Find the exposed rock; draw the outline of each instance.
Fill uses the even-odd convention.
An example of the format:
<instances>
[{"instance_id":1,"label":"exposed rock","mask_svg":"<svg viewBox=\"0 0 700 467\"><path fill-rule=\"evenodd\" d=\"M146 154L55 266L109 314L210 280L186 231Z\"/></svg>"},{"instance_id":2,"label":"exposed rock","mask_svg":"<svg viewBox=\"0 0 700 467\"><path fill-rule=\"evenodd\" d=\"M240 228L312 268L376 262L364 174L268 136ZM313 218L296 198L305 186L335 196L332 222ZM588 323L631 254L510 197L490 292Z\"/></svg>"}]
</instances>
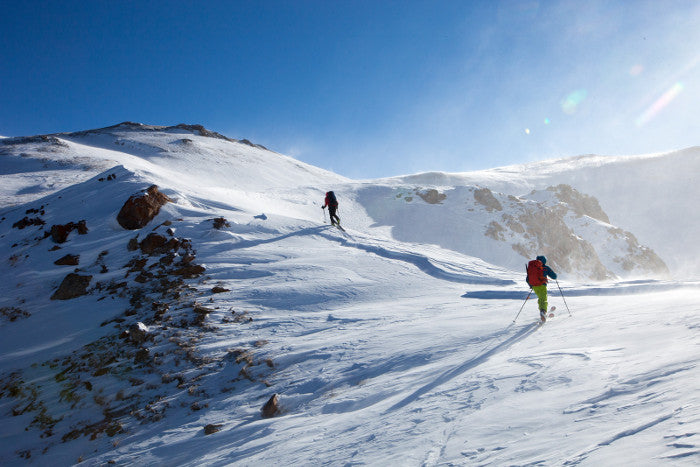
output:
<instances>
[{"instance_id":1,"label":"exposed rock","mask_svg":"<svg viewBox=\"0 0 700 467\"><path fill-rule=\"evenodd\" d=\"M135 344L140 345L148 339L149 335L149 328L145 324L141 322L137 322L129 327L128 331L129 335L129 340Z\"/></svg>"},{"instance_id":2,"label":"exposed rock","mask_svg":"<svg viewBox=\"0 0 700 467\"><path fill-rule=\"evenodd\" d=\"M265 146L258 144L253 143L247 139L243 139L237 142L248 145L249 146L253 147L267 150L267 148Z\"/></svg>"},{"instance_id":3,"label":"exposed rock","mask_svg":"<svg viewBox=\"0 0 700 467\"><path fill-rule=\"evenodd\" d=\"M141 242L140 247L141 251L145 254L152 255L157 254L161 255L179 249L181 241L175 238L171 238L169 239L159 234L151 233Z\"/></svg>"},{"instance_id":4,"label":"exposed rock","mask_svg":"<svg viewBox=\"0 0 700 467\"><path fill-rule=\"evenodd\" d=\"M160 248L161 248L167 243L168 239L161 235L154 233L150 233L140 244L140 248L143 253L150 255Z\"/></svg>"},{"instance_id":5,"label":"exposed rock","mask_svg":"<svg viewBox=\"0 0 700 467\"><path fill-rule=\"evenodd\" d=\"M624 271L633 272L651 273L660 276L666 277L670 276L670 272L667 266L664 262L652 249L640 245L634 235L619 228L609 228L608 231L611 236L623 239L627 245L627 255L622 257L615 257L614 261L621 265Z\"/></svg>"},{"instance_id":6,"label":"exposed rock","mask_svg":"<svg viewBox=\"0 0 700 467\"><path fill-rule=\"evenodd\" d=\"M603 210L595 197L581 193L569 185L561 184L554 187L548 187L547 190L553 192L559 201L566 203L579 216L585 215L598 220L602 221L606 223L610 223L608 216Z\"/></svg>"},{"instance_id":7,"label":"exposed rock","mask_svg":"<svg viewBox=\"0 0 700 467\"><path fill-rule=\"evenodd\" d=\"M65 300L75 298L87 294L87 289L93 276L84 276L74 273L69 273L64 279L57 290L51 297L52 300Z\"/></svg>"},{"instance_id":8,"label":"exposed rock","mask_svg":"<svg viewBox=\"0 0 700 467\"><path fill-rule=\"evenodd\" d=\"M227 289L220 286L216 286L212 288L212 293L216 294L221 293L229 292L230 290L231 289Z\"/></svg>"},{"instance_id":9,"label":"exposed rock","mask_svg":"<svg viewBox=\"0 0 700 467\"><path fill-rule=\"evenodd\" d=\"M206 269L200 265L186 264L177 269L172 272L172 274L181 276L187 279L195 278L204 273Z\"/></svg>"},{"instance_id":10,"label":"exposed rock","mask_svg":"<svg viewBox=\"0 0 700 467\"><path fill-rule=\"evenodd\" d=\"M136 353L134 357L134 362L137 363L148 363L151 359L150 353L148 349L142 348L144 349L139 349Z\"/></svg>"},{"instance_id":11,"label":"exposed rock","mask_svg":"<svg viewBox=\"0 0 700 467\"><path fill-rule=\"evenodd\" d=\"M53 241L57 243L63 243L67 241L68 235L70 231L66 225L53 225L50 230L50 235Z\"/></svg>"},{"instance_id":12,"label":"exposed rock","mask_svg":"<svg viewBox=\"0 0 700 467\"><path fill-rule=\"evenodd\" d=\"M211 131L199 124L179 124L173 127L168 127L171 128L184 129L200 135L201 136L210 137L235 142L235 141L216 132Z\"/></svg>"},{"instance_id":13,"label":"exposed rock","mask_svg":"<svg viewBox=\"0 0 700 467\"><path fill-rule=\"evenodd\" d=\"M219 431L223 425L221 424L209 424L204 427L204 431L205 435L209 435L215 433Z\"/></svg>"},{"instance_id":14,"label":"exposed rock","mask_svg":"<svg viewBox=\"0 0 700 467\"><path fill-rule=\"evenodd\" d=\"M216 229L221 229L225 227L230 227L230 225L226 219L222 217L217 218L213 219L213 227Z\"/></svg>"},{"instance_id":15,"label":"exposed rock","mask_svg":"<svg viewBox=\"0 0 700 467\"><path fill-rule=\"evenodd\" d=\"M88 233L88 229L85 220L80 220L75 227L80 235L84 235Z\"/></svg>"},{"instance_id":16,"label":"exposed rock","mask_svg":"<svg viewBox=\"0 0 700 467\"><path fill-rule=\"evenodd\" d=\"M575 271L582 275L595 280L603 280L612 278L613 274L602 264L595 250L592 245L575 234L565 223L561 216L555 214L549 209L538 206L531 206L518 219L525 230L528 237L534 240L529 245L525 245L528 252L527 257L533 257L540 253L550 258L554 269L570 272Z\"/></svg>"},{"instance_id":17,"label":"exposed rock","mask_svg":"<svg viewBox=\"0 0 700 467\"><path fill-rule=\"evenodd\" d=\"M159 212L162 206L171 200L165 195L159 191L156 185L152 185L144 193L131 196L123 206L117 216L117 220L122 227L129 230L133 230L142 228L150 222Z\"/></svg>"},{"instance_id":18,"label":"exposed rock","mask_svg":"<svg viewBox=\"0 0 700 467\"><path fill-rule=\"evenodd\" d=\"M278 414L279 410L279 398L277 394L274 394L265 404L261 409L261 413L263 418L271 418Z\"/></svg>"},{"instance_id":19,"label":"exposed rock","mask_svg":"<svg viewBox=\"0 0 700 467\"><path fill-rule=\"evenodd\" d=\"M505 241L503 234L505 230L502 225L495 221L491 221L486 230L485 233L486 236L499 241Z\"/></svg>"},{"instance_id":20,"label":"exposed rock","mask_svg":"<svg viewBox=\"0 0 700 467\"><path fill-rule=\"evenodd\" d=\"M503 210L501 203L497 200L490 189L486 188L482 188L474 190L474 197L476 201L486 207L486 209L490 212L494 210L499 211Z\"/></svg>"},{"instance_id":21,"label":"exposed rock","mask_svg":"<svg viewBox=\"0 0 700 467\"><path fill-rule=\"evenodd\" d=\"M33 218L25 217L19 221L15 222L12 227L20 230L32 225L36 225L38 226L45 225L45 221L38 217Z\"/></svg>"},{"instance_id":22,"label":"exposed rock","mask_svg":"<svg viewBox=\"0 0 700 467\"><path fill-rule=\"evenodd\" d=\"M13 307L2 307L0 310L0 317L8 320L12 322L20 318L26 318L32 315L28 312L19 308Z\"/></svg>"},{"instance_id":23,"label":"exposed rock","mask_svg":"<svg viewBox=\"0 0 700 467\"><path fill-rule=\"evenodd\" d=\"M429 189L425 191L417 191L416 193L426 202L430 204L439 204L448 197L446 194L440 193L435 189Z\"/></svg>"},{"instance_id":24,"label":"exposed rock","mask_svg":"<svg viewBox=\"0 0 700 467\"><path fill-rule=\"evenodd\" d=\"M130 239L127 245L127 250L130 251L134 251L138 249L139 248L138 235Z\"/></svg>"},{"instance_id":25,"label":"exposed rock","mask_svg":"<svg viewBox=\"0 0 700 467\"><path fill-rule=\"evenodd\" d=\"M82 220L77 223L72 222L62 225L52 225L50 231L50 235L53 241L57 243L64 243L67 239L70 232L77 230L79 234L84 235L88 233L88 229L85 220Z\"/></svg>"},{"instance_id":26,"label":"exposed rock","mask_svg":"<svg viewBox=\"0 0 700 467\"><path fill-rule=\"evenodd\" d=\"M196 304L193 309L196 314L196 319L195 317L194 323L201 326L204 322L208 314L212 313L214 310Z\"/></svg>"},{"instance_id":27,"label":"exposed rock","mask_svg":"<svg viewBox=\"0 0 700 467\"><path fill-rule=\"evenodd\" d=\"M67 254L53 263L56 265L60 265L77 266L79 263L79 257L81 256L77 255Z\"/></svg>"}]
</instances>

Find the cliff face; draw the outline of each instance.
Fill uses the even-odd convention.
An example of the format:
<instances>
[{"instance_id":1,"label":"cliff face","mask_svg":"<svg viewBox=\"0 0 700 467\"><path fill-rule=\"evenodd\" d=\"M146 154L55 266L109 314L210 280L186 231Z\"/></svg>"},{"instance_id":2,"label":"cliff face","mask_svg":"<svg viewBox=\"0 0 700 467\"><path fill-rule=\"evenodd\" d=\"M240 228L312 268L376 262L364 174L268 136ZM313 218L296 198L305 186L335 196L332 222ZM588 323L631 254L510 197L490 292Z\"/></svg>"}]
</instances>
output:
<instances>
[{"instance_id":1,"label":"cliff face","mask_svg":"<svg viewBox=\"0 0 700 467\"><path fill-rule=\"evenodd\" d=\"M633 234L613 225L595 197L580 192L568 185L560 184L521 197L495 192L486 187L466 186L439 189L422 187L387 187L385 196L377 196L375 188L371 196L360 194L359 199L377 225L392 226L392 236L402 240L437 244L517 271L522 269L525 262L541 254L546 255L555 270L567 276L593 280L602 280L620 277L647 276L662 277L669 274L666 264L653 250L639 243Z\"/></svg>"}]
</instances>

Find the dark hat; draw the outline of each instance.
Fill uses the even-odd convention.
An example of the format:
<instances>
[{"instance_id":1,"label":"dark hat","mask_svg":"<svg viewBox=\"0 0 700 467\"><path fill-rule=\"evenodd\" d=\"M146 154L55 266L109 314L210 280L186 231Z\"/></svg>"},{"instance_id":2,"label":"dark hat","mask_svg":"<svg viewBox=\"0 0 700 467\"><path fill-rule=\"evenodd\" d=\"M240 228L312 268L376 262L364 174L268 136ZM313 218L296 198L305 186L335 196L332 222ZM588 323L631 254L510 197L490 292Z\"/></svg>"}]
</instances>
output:
<instances>
[{"instance_id":1,"label":"dark hat","mask_svg":"<svg viewBox=\"0 0 700 467\"><path fill-rule=\"evenodd\" d=\"M542 255L538 256L537 255L536 259L542 262L543 265L546 264L546 257Z\"/></svg>"}]
</instances>

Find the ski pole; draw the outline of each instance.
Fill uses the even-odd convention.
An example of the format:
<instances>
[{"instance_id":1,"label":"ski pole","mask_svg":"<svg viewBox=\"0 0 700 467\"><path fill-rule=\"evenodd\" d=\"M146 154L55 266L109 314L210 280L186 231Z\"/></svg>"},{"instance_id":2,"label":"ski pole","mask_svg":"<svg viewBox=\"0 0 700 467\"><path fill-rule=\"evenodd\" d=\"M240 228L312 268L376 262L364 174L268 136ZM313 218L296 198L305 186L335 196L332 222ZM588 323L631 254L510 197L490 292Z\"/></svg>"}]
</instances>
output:
<instances>
[{"instance_id":1,"label":"ski pole","mask_svg":"<svg viewBox=\"0 0 700 467\"><path fill-rule=\"evenodd\" d=\"M555 281L559 289L563 300L568 312L570 317L572 316L567 303L566 302L566 301L561 288L559 285L558 280L555 279Z\"/></svg>"},{"instance_id":2,"label":"ski pole","mask_svg":"<svg viewBox=\"0 0 700 467\"><path fill-rule=\"evenodd\" d=\"M531 288L527 296L515 318L514 317L513 323L515 323L518 317L525 305L525 304L529 298L532 293L532 289Z\"/></svg>"},{"instance_id":3,"label":"ski pole","mask_svg":"<svg viewBox=\"0 0 700 467\"><path fill-rule=\"evenodd\" d=\"M324 225L326 222L326 215L325 215L326 213L324 208L322 206L324 221Z\"/></svg>"}]
</instances>

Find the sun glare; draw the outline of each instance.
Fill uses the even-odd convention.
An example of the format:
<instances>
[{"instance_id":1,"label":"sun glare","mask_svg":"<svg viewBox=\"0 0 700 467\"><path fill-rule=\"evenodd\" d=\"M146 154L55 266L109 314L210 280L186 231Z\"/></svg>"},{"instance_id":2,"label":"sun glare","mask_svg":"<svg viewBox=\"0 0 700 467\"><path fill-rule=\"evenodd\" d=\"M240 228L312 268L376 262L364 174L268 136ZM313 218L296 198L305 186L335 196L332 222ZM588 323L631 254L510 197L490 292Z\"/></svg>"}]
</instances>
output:
<instances>
[{"instance_id":1,"label":"sun glare","mask_svg":"<svg viewBox=\"0 0 700 467\"><path fill-rule=\"evenodd\" d=\"M587 91L584 89L580 89L573 92L566 97L561 103L562 111L569 115L573 115L577 110L579 106L585 99L587 95Z\"/></svg>"},{"instance_id":2,"label":"sun glare","mask_svg":"<svg viewBox=\"0 0 700 467\"><path fill-rule=\"evenodd\" d=\"M635 120L636 126L643 126L659 114L659 112L669 105L684 89L684 85L680 82L676 82L670 89L665 92L650 106Z\"/></svg>"}]
</instances>

